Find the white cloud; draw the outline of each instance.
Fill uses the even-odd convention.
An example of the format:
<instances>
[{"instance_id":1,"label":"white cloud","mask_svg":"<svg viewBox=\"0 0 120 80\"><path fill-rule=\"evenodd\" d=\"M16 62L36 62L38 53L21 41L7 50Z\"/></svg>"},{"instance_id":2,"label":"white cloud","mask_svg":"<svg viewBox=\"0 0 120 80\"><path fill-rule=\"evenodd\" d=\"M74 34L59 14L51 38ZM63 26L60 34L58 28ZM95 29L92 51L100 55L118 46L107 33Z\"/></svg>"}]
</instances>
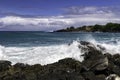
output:
<instances>
[{"instance_id":1,"label":"white cloud","mask_svg":"<svg viewBox=\"0 0 120 80\"><path fill-rule=\"evenodd\" d=\"M46 28L47 32L50 28L52 31L52 27L54 29L63 27L64 25L64 27L71 24L73 22L71 20L66 18L66 19L60 17L60 16L53 17L49 17L39 18L41 17L33 18L27 18L12 16L5 16L7 17L0 18L0 23L4 23L1 25L1 28L6 28L6 27L11 30L11 27L15 27L20 26L20 28L23 28L23 31L25 27L27 31L27 28L29 30L33 30L31 29L35 30L39 30L37 29L41 30L45 30ZM8 27L9 25L9 28ZM19 27L18 28L19 30Z\"/></svg>"},{"instance_id":2,"label":"white cloud","mask_svg":"<svg viewBox=\"0 0 120 80\"><path fill-rule=\"evenodd\" d=\"M71 26L80 26L85 25L100 24L104 24L108 22L120 22L120 18L119 15L115 15L117 14L108 8L106 7L99 7L101 8L95 7L72 7L65 10L67 10L67 11L65 15L44 17L33 17L29 18L17 16L7 16L0 18L0 30L38 30L49 31L63 28Z\"/></svg>"}]
</instances>

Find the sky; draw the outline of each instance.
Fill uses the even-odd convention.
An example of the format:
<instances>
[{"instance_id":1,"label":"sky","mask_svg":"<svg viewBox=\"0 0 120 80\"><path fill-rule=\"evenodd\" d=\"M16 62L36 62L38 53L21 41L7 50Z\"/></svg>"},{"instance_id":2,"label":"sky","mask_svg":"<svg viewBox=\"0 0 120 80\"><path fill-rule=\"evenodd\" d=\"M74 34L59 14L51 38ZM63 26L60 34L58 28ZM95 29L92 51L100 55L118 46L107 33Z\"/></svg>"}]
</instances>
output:
<instances>
[{"instance_id":1,"label":"sky","mask_svg":"<svg viewBox=\"0 0 120 80\"><path fill-rule=\"evenodd\" d=\"M52 31L56 30L61 29L72 26L79 27L85 25L86 25L105 24L109 22L118 23L120 23L120 0L0 0L0 31Z\"/></svg>"}]
</instances>

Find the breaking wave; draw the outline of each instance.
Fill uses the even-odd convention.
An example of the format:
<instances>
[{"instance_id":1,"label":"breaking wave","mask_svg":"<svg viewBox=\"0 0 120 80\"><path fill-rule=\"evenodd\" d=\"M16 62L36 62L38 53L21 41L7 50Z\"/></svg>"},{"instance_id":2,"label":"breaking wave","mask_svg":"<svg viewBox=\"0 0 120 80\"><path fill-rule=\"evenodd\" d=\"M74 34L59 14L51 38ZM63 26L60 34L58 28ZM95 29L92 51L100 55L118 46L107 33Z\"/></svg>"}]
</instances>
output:
<instances>
[{"instance_id":1,"label":"breaking wave","mask_svg":"<svg viewBox=\"0 0 120 80\"><path fill-rule=\"evenodd\" d=\"M0 46L0 58L1 60L5 59L3 60L8 60L12 62L14 64L18 62L26 63L31 64L35 64L39 63L43 65L52 63L56 62L61 59L69 57L81 61L83 60L83 57L80 55L84 54L84 51L80 50L82 49L77 46L81 45L80 42L81 41L76 40L71 43L69 44L54 45L46 46L28 47L10 47ZM114 42L101 42L101 43L94 40L89 40L89 42L90 42L97 48L99 47L96 45L99 45L104 48L106 48L101 52L106 53L115 54L120 52L120 44L119 40L117 40Z\"/></svg>"}]
</instances>

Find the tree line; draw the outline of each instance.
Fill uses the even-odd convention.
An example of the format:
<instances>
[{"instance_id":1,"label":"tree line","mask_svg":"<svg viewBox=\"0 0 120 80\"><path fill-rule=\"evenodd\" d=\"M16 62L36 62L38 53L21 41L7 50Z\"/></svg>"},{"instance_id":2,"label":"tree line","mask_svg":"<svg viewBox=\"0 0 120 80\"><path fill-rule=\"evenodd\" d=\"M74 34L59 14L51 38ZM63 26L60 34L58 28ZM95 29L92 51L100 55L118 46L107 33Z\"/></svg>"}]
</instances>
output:
<instances>
[{"instance_id":1,"label":"tree line","mask_svg":"<svg viewBox=\"0 0 120 80\"><path fill-rule=\"evenodd\" d=\"M63 29L55 31L56 32L76 32L80 31L85 32L120 32L120 24L116 23L108 23L105 25L97 25L99 24L87 26L77 27L77 28L73 26L69 27L68 27L65 29Z\"/></svg>"}]
</instances>

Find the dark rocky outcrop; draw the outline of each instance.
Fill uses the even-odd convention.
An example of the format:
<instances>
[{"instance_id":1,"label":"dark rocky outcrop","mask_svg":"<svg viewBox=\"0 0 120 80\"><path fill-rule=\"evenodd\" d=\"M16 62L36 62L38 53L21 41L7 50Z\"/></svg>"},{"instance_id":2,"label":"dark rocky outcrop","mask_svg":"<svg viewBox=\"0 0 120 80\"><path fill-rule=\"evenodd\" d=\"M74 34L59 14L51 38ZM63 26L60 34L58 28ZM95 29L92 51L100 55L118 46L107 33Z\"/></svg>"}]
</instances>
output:
<instances>
[{"instance_id":1,"label":"dark rocky outcrop","mask_svg":"<svg viewBox=\"0 0 120 80\"><path fill-rule=\"evenodd\" d=\"M92 43L81 41L79 47L80 48L84 51L85 51L85 54L81 56L85 57L83 58L85 59L81 62L71 58L67 58L60 60L57 62L51 64L43 65L38 64L32 65L25 64L21 63L17 63L13 65L12 66L10 61L1 60L0 63L0 80L115 80L115 78L118 78L118 80L120 80L119 77L120 75L120 55L118 54L112 55L108 53L104 54L102 54L101 49L96 48Z\"/></svg>"},{"instance_id":2,"label":"dark rocky outcrop","mask_svg":"<svg viewBox=\"0 0 120 80\"><path fill-rule=\"evenodd\" d=\"M94 71L98 70L97 71L106 69L108 66L108 59L103 53L102 55L101 49L97 49L95 46L94 44L93 46L93 44L89 42L81 41L80 44L82 44L78 47L81 48L85 53L81 56L84 56L84 61L82 63L84 67L84 69L88 71L91 70L96 70Z\"/></svg>"},{"instance_id":3,"label":"dark rocky outcrop","mask_svg":"<svg viewBox=\"0 0 120 80\"><path fill-rule=\"evenodd\" d=\"M3 71L5 71L9 69L11 65L11 62L10 61L2 60L0 62L0 72Z\"/></svg>"}]
</instances>

